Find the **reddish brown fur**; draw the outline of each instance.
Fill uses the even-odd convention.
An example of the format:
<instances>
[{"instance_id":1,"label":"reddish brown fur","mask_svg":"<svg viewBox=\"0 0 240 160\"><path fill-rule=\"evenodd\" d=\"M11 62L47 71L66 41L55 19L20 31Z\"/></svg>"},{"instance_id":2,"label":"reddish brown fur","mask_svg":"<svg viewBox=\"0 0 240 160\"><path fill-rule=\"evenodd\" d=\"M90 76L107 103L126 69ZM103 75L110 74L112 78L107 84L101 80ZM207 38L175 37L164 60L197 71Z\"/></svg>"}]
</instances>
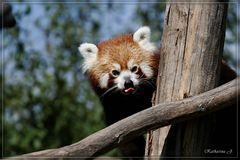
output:
<instances>
[{"instance_id":1,"label":"reddish brown fur","mask_svg":"<svg viewBox=\"0 0 240 160\"><path fill-rule=\"evenodd\" d=\"M127 68L127 64L131 58L132 59L134 60L134 64L139 64L143 62L147 63L154 71L154 76L158 75L157 74L159 58L159 54L153 54L141 49L138 43L134 42L132 34L127 34L125 35L118 36L106 41L99 43L97 46L99 50L97 57L97 61L95 65L93 66L89 72L90 79L92 80L92 84L94 88L98 87L99 79L103 73L110 73L112 68L113 68L111 64L116 63L120 64L121 68L121 70L126 70Z\"/></svg>"}]
</instances>

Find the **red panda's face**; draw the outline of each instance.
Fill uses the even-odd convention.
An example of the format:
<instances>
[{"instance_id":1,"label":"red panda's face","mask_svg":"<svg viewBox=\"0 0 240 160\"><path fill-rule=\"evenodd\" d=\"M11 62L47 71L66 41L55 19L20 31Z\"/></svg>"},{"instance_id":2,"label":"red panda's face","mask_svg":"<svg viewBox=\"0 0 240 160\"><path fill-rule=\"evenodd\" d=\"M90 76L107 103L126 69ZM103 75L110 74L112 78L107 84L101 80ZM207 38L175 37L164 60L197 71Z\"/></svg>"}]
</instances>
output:
<instances>
[{"instance_id":1,"label":"red panda's face","mask_svg":"<svg viewBox=\"0 0 240 160\"><path fill-rule=\"evenodd\" d=\"M156 61L156 48L153 43L150 42L150 29L147 27L142 27L132 35L130 34L116 37L107 41L98 44L97 46L93 44L85 43L80 46L79 49L84 59L83 69L87 72L94 87L95 88L100 88L104 90L108 90L110 88L116 88L124 94L133 94L137 89L143 80L150 79L155 75L158 67L158 58Z\"/></svg>"}]
</instances>

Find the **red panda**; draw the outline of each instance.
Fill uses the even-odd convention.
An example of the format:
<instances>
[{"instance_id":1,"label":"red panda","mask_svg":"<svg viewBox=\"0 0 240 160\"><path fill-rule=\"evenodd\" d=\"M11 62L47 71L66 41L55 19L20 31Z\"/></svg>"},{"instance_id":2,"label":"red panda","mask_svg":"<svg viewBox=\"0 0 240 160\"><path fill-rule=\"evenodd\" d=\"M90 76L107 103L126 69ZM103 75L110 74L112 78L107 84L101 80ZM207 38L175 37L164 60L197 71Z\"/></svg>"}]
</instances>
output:
<instances>
[{"instance_id":1,"label":"red panda","mask_svg":"<svg viewBox=\"0 0 240 160\"><path fill-rule=\"evenodd\" d=\"M80 45L79 50L84 59L83 64L83 71L87 73L93 88L99 97L103 106L107 125L110 125L120 120L144 109L151 106L152 95L156 87L156 80L158 72L159 60L159 52L157 47L150 41L151 33L149 26L139 28L135 33L122 35L118 36L106 41L101 42L97 45L88 43L84 43ZM143 136L140 136L120 146L123 156L132 157L140 157L144 156L145 141ZM236 73L232 70L224 63L222 63L221 84L231 80L236 77Z\"/></svg>"},{"instance_id":2,"label":"red panda","mask_svg":"<svg viewBox=\"0 0 240 160\"><path fill-rule=\"evenodd\" d=\"M152 95L155 90L156 86L155 84L158 70L159 57L158 48L150 41L151 33L149 26L139 28L134 34L121 35L100 43L96 45L88 43L84 43L80 45L79 50L84 59L83 66L83 71L87 73L92 85L98 96L99 96L104 108L105 116L107 125L112 124L124 118L151 106L151 101ZM137 156L139 157L144 155L145 140L143 136L134 139L121 147L120 148L124 156Z\"/></svg>"}]
</instances>

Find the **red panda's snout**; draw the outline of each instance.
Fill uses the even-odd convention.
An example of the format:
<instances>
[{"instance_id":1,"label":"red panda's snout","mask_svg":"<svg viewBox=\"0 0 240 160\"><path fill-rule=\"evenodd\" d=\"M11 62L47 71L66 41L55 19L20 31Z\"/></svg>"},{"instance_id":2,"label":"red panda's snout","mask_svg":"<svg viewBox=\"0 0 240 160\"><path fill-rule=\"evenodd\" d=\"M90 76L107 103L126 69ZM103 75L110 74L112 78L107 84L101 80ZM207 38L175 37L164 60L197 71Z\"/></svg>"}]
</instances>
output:
<instances>
[{"instance_id":1,"label":"red panda's snout","mask_svg":"<svg viewBox=\"0 0 240 160\"><path fill-rule=\"evenodd\" d=\"M115 79L115 83L116 83L118 88L124 93L127 94L134 93L136 91L136 87L139 83L139 78L138 80L139 76L137 74L127 70L128 71L122 71L119 76Z\"/></svg>"},{"instance_id":2,"label":"red panda's snout","mask_svg":"<svg viewBox=\"0 0 240 160\"><path fill-rule=\"evenodd\" d=\"M148 65L144 63L140 63L140 65L134 64L134 62L133 60L129 60L128 65L128 69L121 71L116 69L112 70L112 72L111 74L115 76L114 82L117 87L125 94L132 94L136 92L139 86L140 81L145 78L150 78L153 76L153 72L152 68ZM116 67L116 64L115 65Z\"/></svg>"}]
</instances>

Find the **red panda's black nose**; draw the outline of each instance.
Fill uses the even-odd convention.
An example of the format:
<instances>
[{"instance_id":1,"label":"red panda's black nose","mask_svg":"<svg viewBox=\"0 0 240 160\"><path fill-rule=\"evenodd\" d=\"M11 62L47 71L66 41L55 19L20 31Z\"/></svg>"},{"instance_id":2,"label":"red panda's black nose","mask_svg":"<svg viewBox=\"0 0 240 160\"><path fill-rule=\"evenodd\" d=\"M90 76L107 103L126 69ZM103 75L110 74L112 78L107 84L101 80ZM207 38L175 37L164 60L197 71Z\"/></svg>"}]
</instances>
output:
<instances>
[{"instance_id":1,"label":"red panda's black nose","mask_svg":"<svg viewBox=\"0 0 240 160\"><path fill-rule=\"evenodd\" d=\"M126 80L124 84L125 89L126 88L130 88L134 87L133 82L132 80Z\"/></svg>"}]
</instances>

